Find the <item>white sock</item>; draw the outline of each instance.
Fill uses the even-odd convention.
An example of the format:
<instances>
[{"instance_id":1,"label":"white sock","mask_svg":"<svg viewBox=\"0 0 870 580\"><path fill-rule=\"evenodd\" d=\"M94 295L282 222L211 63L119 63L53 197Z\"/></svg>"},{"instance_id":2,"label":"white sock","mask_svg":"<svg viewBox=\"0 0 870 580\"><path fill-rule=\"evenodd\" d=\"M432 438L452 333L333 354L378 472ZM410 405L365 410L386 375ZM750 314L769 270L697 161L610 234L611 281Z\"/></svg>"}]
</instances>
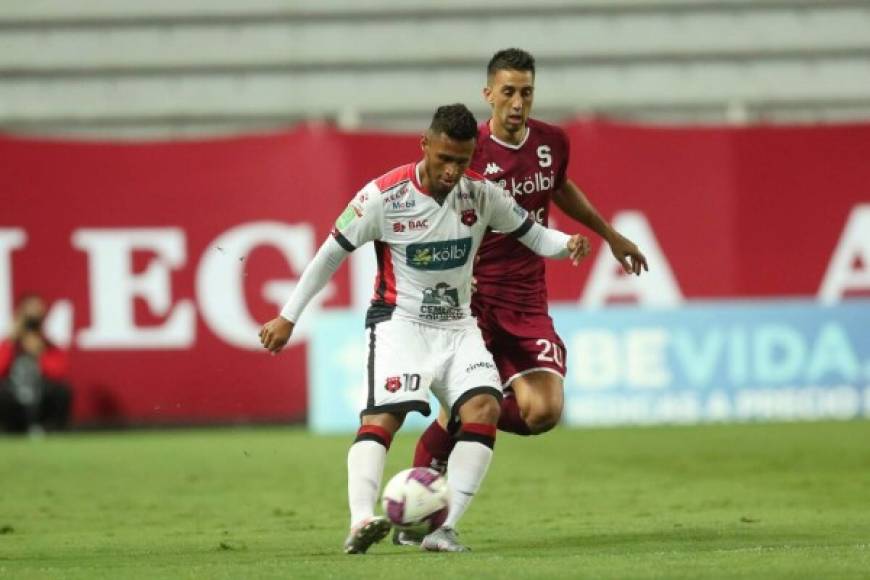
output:
<instances>
[{"instance_id":1,"label":"white sock","mask_svg":"<svg viewBox=\"0 0 870 580\"><path fill-rule=\"evenodd\" d=\"M350 510L350 522L352 527L362 521L373 516L384 468L387 450L382 444L369 440L363 440L353 444L348 453L348 495Z\"/></svg>"},{"instance_id":2,"label":"white sock","mask_svg":"<svg viewBox=\"0 0 870 580\"><path fill-rule=\"evenodd\" d=\"M450 508L444 526L455 528L457 523L467 509L485 476L492 458L493 450L484 444L472 441L458 441L449 457L447 470L451 496Z\"/></svg>"}]
</instances>

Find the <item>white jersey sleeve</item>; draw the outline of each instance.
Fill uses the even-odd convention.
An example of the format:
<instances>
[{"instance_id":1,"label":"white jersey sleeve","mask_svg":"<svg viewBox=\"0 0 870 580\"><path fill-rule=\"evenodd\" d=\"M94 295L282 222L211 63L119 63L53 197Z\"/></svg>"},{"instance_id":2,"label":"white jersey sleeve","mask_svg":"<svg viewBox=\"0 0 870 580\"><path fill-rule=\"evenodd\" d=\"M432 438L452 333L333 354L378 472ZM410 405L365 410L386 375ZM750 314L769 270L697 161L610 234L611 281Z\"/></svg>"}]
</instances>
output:
<instances>
[{"instance_id":1,"label":"white jersey sleeve","mask_svg":"<svg viewBox=\"0 0 870 580\"><path fill-rule=\"evenodd\" d=\"M313 297L324 288L329 280L341 264L348 254L334 238L327 238L318 251L313 259L306 267L289 299L282 309L280 315L289 322L297 323L304 309Z\"/></svg>"},{"instance_id":2,"label":"white jersey sleeve","mask_svg":"<svg viewBox=\"0 0 870 580\"><path fill-rule=\"evenodd\" d=\"M492 228L505 233L515 238L538 255L549 258L563 258L569 255L567 244L570 237L562 232L545 227L537 223L525 209L518 205L510 193L488 182L485 188L490 213L489 223Z\"/></svg>"},{"instance_id":3,"label":"white jersey sleeve","mask_svg":"<svg viewBox=\"0 0 870 580\"><path fill-rule=\"evenodd\" d=\"M560 231L542 226L536 222L532 222L531 228L524 234L518 237L517 240L523 244L538 255L549 258L564 258L571 254L567 246L570 236Z\"/></svg>"},{"instance_id":4,"label":"white jersey sleeve","mask_svg":"<svg viewBox=\"0 0 870 580\"><path fill-rule=\"evenodd\" d=\"M332 235L336 240L346 251L350 252L370 241L381 239L382 235L383 209L379 190L374 182L370 182L357 194L338 218L332 231Z\"/></svg>"},{"instance_id":5,"label":"white jersey sleeve","mask_svg":"<svg viewBox=\"0 0 870 580\"><path fill-rule=\"evenodd\" d=\"M486 203L488 218L488 225L494 230L514 236L521 236L526 233L534 221L527 211L517 204L509 192L490 182L485 182L482 192L486 197Z\"/></svg>"}]
</instances>

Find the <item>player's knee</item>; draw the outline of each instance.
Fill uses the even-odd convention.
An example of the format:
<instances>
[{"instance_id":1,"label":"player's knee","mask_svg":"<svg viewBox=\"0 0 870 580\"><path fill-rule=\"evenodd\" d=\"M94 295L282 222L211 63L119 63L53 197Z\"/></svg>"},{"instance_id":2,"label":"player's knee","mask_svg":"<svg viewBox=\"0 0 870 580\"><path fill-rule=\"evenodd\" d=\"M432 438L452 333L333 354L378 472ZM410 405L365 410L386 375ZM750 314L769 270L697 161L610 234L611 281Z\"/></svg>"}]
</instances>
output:
<instances>
[{"instance_id":1,"label":"player's knee","mask_svg":"<svg viewBox=\"0 0 870 580\"><path fill-rule=\"evenodd\" d=\"M538 406L532 406L524 416L524 419L532 434L540 434L551 430L557 426L561 419L562 409L561 405L540 405Z\"/></svg>"},{"instance_id":2,"label":"player's knee","mask_svg":"<svg viewBox=\"0 0 870 580\"><path fill-rule=\"evenodd\" d=\"M460 418L463 423L470 423L497 424L500 413L500 405L498 400L493 395L487 394L478 394L465 401L459 410L459 414Z\"/></svg>"}]
</instances>

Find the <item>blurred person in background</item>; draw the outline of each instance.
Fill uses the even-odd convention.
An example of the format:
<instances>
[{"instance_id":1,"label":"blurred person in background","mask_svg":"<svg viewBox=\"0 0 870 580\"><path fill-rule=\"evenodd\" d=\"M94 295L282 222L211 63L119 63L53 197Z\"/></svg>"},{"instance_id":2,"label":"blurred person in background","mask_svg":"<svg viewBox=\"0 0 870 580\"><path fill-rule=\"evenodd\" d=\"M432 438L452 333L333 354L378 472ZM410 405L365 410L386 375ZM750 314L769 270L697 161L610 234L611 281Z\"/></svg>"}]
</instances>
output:
<instances>
[{"instance_id":1,"label":"blurred person in background","mask_svg":"<svg viewBox=\"0 0 870 580\"><path fill-rule=\"evenodd\" d=\"M566 368L566 354L563 342L556 332L548 312L544 261L505 234L489 231L483 241L474 270L477 288L472 300L472 309L496 363L506 392L501 404L499 430L522 435L541 434L554 428L560 420L564 403L563 384ZM648 268L646 258L633 242L616 231L598 212L582 191L567 175L570 147L568 137L561 128L530 118L534 94L535 58L524 50L511 48L496 52L487 65L487 82L482 94L492 110L492 117L479 127L476 147L470 168L511 192L517 203L543 225L547 226L551 199L568 217L592 230L604 240L626 273L637 275ZM443 471L455 443L448 417L443 412L421 436L416 448L413 465Z\"/></svg>"},{"instance_id":2,"label":"blurred person in background","mask_svg":"<svg viewBox=\"0 0 870 580\"><path fill-rule=\"evenodd\" d=\"M72 395L67 383L68 357L66 352L50 342L43 333L43 324L47 310L44 300L36 294L26 294L18 301L11 335L0 343L0 426L5 432L41 434L46 430L58 430L67 427L70 414Z\"/></svg>"}]
</instances>

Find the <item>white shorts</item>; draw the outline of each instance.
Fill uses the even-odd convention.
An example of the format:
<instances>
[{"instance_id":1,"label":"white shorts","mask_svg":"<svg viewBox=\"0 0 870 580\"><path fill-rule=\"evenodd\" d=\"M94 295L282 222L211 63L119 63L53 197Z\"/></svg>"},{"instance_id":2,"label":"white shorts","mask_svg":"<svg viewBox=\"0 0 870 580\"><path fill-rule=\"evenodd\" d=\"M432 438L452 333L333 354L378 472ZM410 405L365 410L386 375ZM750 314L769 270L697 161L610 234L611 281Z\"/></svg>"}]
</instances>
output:
<instances>
[{"instance_id":1,"label":"white shorts","mask_svg":"<svg viewBox=\"0 0 870 580\"><path fill-rule=\"evenodd\" d=\"M470 325L459 328L441 328L399 318L394 318L368 327L367 393L362 406L361 416L389 412L400 414L417 411L427 416L431 413L429 398L430 391L437 397L443 408L451 411L451 415L469 398L480 393L489 393L501 400L502 395L501 380L491 354L486 348L480 331L472 318Z\"/></svg>"}]
</instances>

